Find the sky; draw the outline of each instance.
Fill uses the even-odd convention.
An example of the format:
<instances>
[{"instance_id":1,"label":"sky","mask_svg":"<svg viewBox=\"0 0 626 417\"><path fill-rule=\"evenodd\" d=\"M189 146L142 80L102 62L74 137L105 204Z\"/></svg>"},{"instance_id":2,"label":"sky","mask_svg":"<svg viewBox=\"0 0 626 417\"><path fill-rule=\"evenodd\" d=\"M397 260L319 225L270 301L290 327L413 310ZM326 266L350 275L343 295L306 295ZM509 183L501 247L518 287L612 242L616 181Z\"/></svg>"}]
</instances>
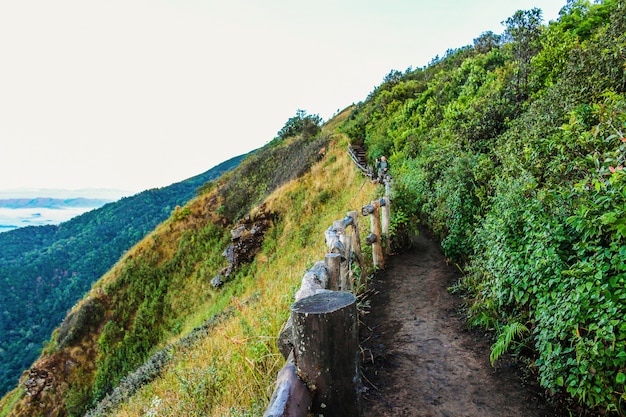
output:
<instances>
[{"instance_id":1,"label":"sky","mask_svg":"<svg viewBox=\"0 0 626 417\"><path fill-rule=\"evenodd\" d=\"M268 143L299 109L327 120L346 106L363 101L390 71L424 67L436 56L471 43L484 32L503 33L502 22L519 10L542 9L545 23L556 18L567 0L231 0L0 0L0 193L26 189L117 189L125 195L171 184L197 175L232 157L249 152Z\"/></svg>"}]
</instances>

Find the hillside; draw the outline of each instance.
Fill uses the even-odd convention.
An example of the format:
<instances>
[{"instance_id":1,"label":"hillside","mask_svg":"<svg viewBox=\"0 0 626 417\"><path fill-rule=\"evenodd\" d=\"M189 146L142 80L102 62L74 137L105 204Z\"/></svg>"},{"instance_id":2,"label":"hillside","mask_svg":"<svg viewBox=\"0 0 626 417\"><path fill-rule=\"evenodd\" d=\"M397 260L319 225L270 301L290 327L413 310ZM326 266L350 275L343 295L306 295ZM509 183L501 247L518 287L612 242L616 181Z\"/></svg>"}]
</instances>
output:
<instances>
[{"instance_id":1,"label":"hillside","mask_svg":"<svg viewBox=\"0 0 626 417\"><path fill-rule=\"evenodd\" d=\"M194 377L205 378L213 371L221 381L219 391L225 390L222 384L243 372L250 372L248 360L258 361L254 373L264 380L244 398L238 398L241 405L251 406L261 392L264 398L273 374L263 372L279 366L274 336L282 323L291 298L287 295L300 279L299 273L318 256L319 248L312 244L315 235L321 236L328 223L316 217L317 211L330 206L339 217L345 214L347 202L363 182L345 154L346 138L333 138L323 132L315 137L277 139L247 158L237 169L223 176L190 202L174 211L171 217L125 254L115 267L98 281L85 299L75 306L54 334L44 353L23 376L19 387L3 399L5 410L12 409L10 415L30 415L36 409L47 415L81 415L94 404L105 410L119 399L159 384L164 386L193 384ZM221 254L230 242L231 230L252 209L249 221L260 223L261 218L267 224L261 246L248 249L262 251L253 261L238 268L221 289L215 289L210 282L228 263ZM198 359L205 363L214 363L215 369L183 365L197 355L209 354L207 343L232 343L228 340L210 341L217 325L238 327L246 333L233 338L259 337L252 351L240 354L229 347L217 347L217 357ZM204 402L182 406L207 410L217 405L218 398L205 398ZM222 363L218 358L223 355L236 356ZM111 415L110 411L94 411L97 415ZM366 194L363 188L355 206ZM179 410L176 415L194 414ZM242 389L232 389L240 397ZM256 313L244 313L249 308Z\"/></svg>"},{"instance_id":2,"label":"hillside","mask_svg":"<svg viewBox=\"0 0 626 417\"><path fill-rule=\"evenodd\" d=\"M626 176L624 168L626 160L626 6L623 0L608 0L592 4L586 1L567 2L557 21L541 25L541 10L520 11L506 20L504 34L485 33L476 38L473 44L450 52L423 69L391 72L356 110L343 130L368 148L370 159L383 153L389 155L397 190L409 214L416 216L435 233L447 258L466 274L453 289L465 297L468 324L495 333L490 357L495 367L506 352L516 358L560 406L582 416L589 408L595 413L626 414Z\"/></svg>"},{"instance_id":3,"label":"hillside","mask_svg":"<svg viewBox=\"0 0 626 417\"><path fill-rule=\"evenodd\" d=\"M40 353L44 343L63 319L66 313L91 287L96 280L116 263L122 254L169 216L176 206L182 205L193 197L200 186L237 166L246 155L242 155L224 162L204 173L184 181L161 188L148 190L110 203L58 225L33 226L0 233L0 306L3 313L0 317L0 393L4 393L15 386L21 373L30 366ZM83 199L60 200L48 199L12 199L12 204L20 207L47 204L83 204Z\"/></svg>"},{"instance_id":4,"label":"hillside","mask_svg":"<svg viewBox=\"0 0 626 417\"><path fill-rule=\"evenodd\" d=\"M1 400L0 415L92 416L196 415L217 416L258 416L265 410L282 359L275 341L304 272L323 255L322 234L332 222L381 194L379 186L362 178L345 151L348 143L363 145L370 163L382 155L388 156L394 181L391 241L400 247L418 224L432 231L447 259L463 276L449 289L464 299L463 313L468 325L492 336L491 352L484 352L494 366L505 363L522 367L564 414L624 416L626 399L626 151L626 6L623 0L607 0L597 3L579 0L566 3L558 20L543 26L539 9L520 11L506 20L504 34L483 33L470 45L450 51L423 68L391 71L365 100L339 114L318 132L313 122L311 131L284 129L285 135L275 139L178 209L125 255L68 314L41 356L22 377L20 385ZM222 253L231 244L239 246L233 228L244 237L237 268L231 269ZM360 274L373 277L369 253ZM218 275L226 278L218 290L210 284Z\"/></svg>"}]
</instances>

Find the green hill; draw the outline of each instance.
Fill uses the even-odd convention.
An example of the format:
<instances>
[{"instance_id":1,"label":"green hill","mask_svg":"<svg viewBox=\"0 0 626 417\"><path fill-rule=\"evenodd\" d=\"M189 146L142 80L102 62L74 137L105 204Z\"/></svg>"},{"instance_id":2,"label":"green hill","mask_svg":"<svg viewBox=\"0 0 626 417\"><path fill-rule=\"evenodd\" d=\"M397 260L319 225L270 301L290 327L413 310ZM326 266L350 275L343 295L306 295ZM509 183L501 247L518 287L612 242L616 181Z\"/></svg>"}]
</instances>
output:
<instances>
[{"instance_id":1,"label":"green hill","mask_svg":"<svg viewBox=\"0 0 626 417\"><path fill-rule=\"evenodd\" d=\"M384 153L389 154L398 192L408 208L437 234L445 254L467 274L455 289L466 297L470 324L484 327L497 333L490 358L495 362L506 350L518 356L551 396L576 410L580 404L599 412L626 414L626 261L626 65L626 7L624 1L607 0L602 2L572 1L561 10L559 20L542 26L540 10L520 11L506 21L503 36L485 32L470 45L453 51L422 69L390 73L382 84L356 109L344 131L365 144L371 157Z\"/></svg>"},{"instance_id":2,"label":"green hill","mask_svg":"<svg viewBox=\"0 0 626 417\"><path fill-rule=\"evenodd\" d=\"M4 394L16 385L19 377L40 354L44 341L48 340L52 331L60 324L69 309L90 289L92 284L116 263L122 254L170 215L176 206L183 205L194 196L199 187L237 166L246 155L242 155L224 162L204 173L184 181L161 188L148 190L106 205L76 217L57 226L34 226L22 228L0 234L0 318L0 393ZM25 204L41 204L41 200L28 199ZM72 199L79 204L82 199ZM47 205L55 202L46 200Z\"/></svg>"},{"instance_id":3,"label":"green hill","mask_svg":"<svg viewBox=\"0 0 626 417\"><path fill-rule=\"evenodd\" d=\"M447 257L465 273L454 289L466 299L468 323L494 333L491 360L496 364L505 351L522 365L564 413L583 415L624 415L626 372L626 186L626 7L623 0L606 0L597 4L581 0L566 3L558 20L543 26L539 9L518 12L506 21L504 34L483 33L472 44L449 52L423 68L391 71L368 97L327 123L321 133L300 130L276 139L179 209L130 250L68 314L39 359L25 373L19 386L0 401L1 415L81 416L133 416L158 415L261 416L271 394L276 373L283 363L275 341L304 271L324 255L323 233L331 223L380 194L379 186L363 179L346 153L348 142L365 146L370 162L384 154L390 161L394 184L392 220L393 242L419 220L436 234ZM245 260L218 290L209 282L227 266L222 253L231 242L231 230L238 225L260 231ZM366 252L365 277L373 272Z\"/></svg>"}]
</instances>

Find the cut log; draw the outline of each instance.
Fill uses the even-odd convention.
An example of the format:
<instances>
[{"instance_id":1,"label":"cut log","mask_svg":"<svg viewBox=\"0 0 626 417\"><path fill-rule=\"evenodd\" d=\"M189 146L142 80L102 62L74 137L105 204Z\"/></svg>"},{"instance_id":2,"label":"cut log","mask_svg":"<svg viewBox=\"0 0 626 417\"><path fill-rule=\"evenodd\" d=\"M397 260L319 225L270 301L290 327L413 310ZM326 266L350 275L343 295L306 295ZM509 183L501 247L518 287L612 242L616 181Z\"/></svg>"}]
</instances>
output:
<instances>
[{"instance_id":1,"label":"cut log","mask_svg":"<svg viewBox=\"0 0 626 417\"><path fill-rule=\"evenodd\" d=\"M318 261L311 269L307 271L303 277L300 289L296 292L295 297L296 301L302 298L307 297L316 293L316 290L328 288L328 282L329 276L325 266L324 261Z\"/></svg>"},{"instance_id":2,"label":"cut log","mask_svg":"<svg viewBox=\"0 0 626 417\"><path fill-rule=\"evenodd\" d=\"M351 293L330 291L301 299L291 306L291 315L294 328L294 357L298 372L313 394L312 412L322 414L326 417L358 417L360 410L360 386L356 297Z\"/></svg>"}]
</instances>

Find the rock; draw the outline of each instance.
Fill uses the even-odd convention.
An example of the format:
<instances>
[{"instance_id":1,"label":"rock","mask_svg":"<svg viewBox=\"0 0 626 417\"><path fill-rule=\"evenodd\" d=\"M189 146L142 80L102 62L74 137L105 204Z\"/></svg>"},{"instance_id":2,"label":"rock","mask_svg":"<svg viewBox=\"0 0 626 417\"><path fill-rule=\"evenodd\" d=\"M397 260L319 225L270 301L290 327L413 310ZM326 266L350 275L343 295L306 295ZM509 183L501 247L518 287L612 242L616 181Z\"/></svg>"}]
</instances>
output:
<instances>
[{"instance_id":1,"label":"rock","mask_svg":"<svg viewBox=\"0 0 626 417\"><path fill-rule=\"evenodd\" d=\"M224 283L220 274L217 274L211 281L211 285L216 288L217 288L221 287Z\"/></svg>"},{"instance_id":2,"label":"rock","mask_svg":"<svg viewBox=\"0 0 626 417\"><path fill-rule=\"evenodd\" d=\"M25 383L26 391L26 395L30 397L35 397L39 395L44 389L52 383L53 376L47 371L45 369L31 368L29 371L29 376Z\"/></svg>"},{"instance_id":3,"label":"rock","mask_svg":"<svg viewBox=\"0 0 626 417\"><path fill-rule=\"evenodd\" d=\"M246 229L245 225L242 224L235 228L231 230L231 240L234 241L238 239L245 233Z\"/></svg>"},{"instance_id":4,"label":"rock","mask_svg":"<svg viewBox=\"0 0 626 417\"><path fill-rule=\"evenodd\" d=\"M227 260L230 266L223 268L222 272L211 281L212 285L217 288L224 284L225 279L235 272L241 264L251 262L262 246L264 239L264 234L270 226L272 221L272 214L266 211L263 205L261 211L253 217L246 215L231 231L231 244L226 248L222 254Z\"/></svg>"}]
</instances>

